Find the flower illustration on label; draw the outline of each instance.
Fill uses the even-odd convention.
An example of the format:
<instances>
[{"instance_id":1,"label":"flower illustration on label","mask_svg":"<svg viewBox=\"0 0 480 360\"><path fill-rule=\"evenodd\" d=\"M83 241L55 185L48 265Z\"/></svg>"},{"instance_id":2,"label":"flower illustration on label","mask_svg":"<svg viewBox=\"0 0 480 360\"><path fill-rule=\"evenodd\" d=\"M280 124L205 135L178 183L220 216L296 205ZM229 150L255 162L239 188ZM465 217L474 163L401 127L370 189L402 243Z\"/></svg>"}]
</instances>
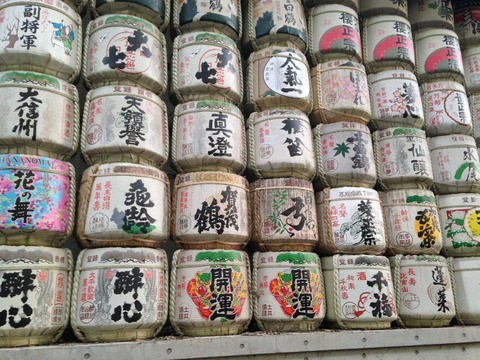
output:
<instances>
[{"instance_id":1,"label":"flower illustration on label","mask_svg":"<svg viewBox=\"0 0 480 360\"><path fill-rule=\"evenodd\" d=\"M279 52L269 59L264 70L263 78L267 86L274 92L288 97L297 98L309 97L310 88L309 71L306 65L301 61L301 57L293 52L287 52Z\"/></svg>"},{"instance_id":2,"label":"flower illustration on label","mask_svg":"<svg viewBox=\"0 0 480 360\"><path fill-rule=\"evenodd\" d=\"M361 200L357 205L357 210L351 217L351 221L342 223L339 230L339 234L341 234L340 239L344 239L347 232L350 234L355 241L352 245L358 245L362 244L366 246L376 246L378 241L379 242L383 241L383 236L384 232L383 227L383 223L379 223L379 209L374 207L371 200Z\"/></svg>"},{"instance_id":3,"label":"flower illustration on label","mask_svg":"<svg viewBox=\"0 0 480 360\"><path fill-rule=\"evenodd\" d=\"M447 224L443 227L446 232L446 236L452 243L453 248L456 249L463 247L469 248L480 246L480 242L476 234L479 234L477 220L477 214L478 208L471 209L464 209L446 210ZM469 232L465 229L469 227Z\"/></svg>"}]
</instances>

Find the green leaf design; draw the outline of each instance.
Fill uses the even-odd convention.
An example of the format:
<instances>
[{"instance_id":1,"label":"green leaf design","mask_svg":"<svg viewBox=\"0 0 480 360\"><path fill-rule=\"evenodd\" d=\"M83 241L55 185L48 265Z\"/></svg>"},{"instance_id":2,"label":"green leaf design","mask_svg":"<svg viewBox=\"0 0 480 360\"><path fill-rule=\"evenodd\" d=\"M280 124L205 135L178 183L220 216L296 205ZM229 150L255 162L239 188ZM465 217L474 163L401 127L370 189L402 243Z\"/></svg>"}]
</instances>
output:
<instances>
[{"instance_id":1,"label":"green leaf design","mask_svg":"<svg viewBox=\"0 0 480 360\"><path fill-rule=\"evenodd\" d=\"M338 156L340 153L344 158L346 154L348 154L350 149L347 144L344 143L340 144L337 143L336 145L337 145L333 150L337 151L336 152L334 155L334 156Z\"/></svg>"},{"instance_id":2,"label":"green leaf design","mask_svg":"<svg viewBox=\"0 0 480 360\"><path fill-rule=\"evenodd\" d=\"M286 274L282 274L281 277L282 281L286 282L290 282L292 281L292 277L291 273L284 273Z\"/></svg>"},{"instance_id":3,"label":"green leaf design","mask_svg":"<svg viewBox=\"0 0 480 360\"><path fill-rule=\"evenodd\" d=\"M211 273L203 273L199 275L199 277L200 281L204 282L208 282L211 281Z\"/></svg>"},{"instance_id":4,"label":"green leaf design","mask_svg":"<svg viewBox=\"0 0 480 360\"><path fill-rule=\"evenodd\" d=\"M195 261L209 260L210 261L215 262L236 261L234 260L242 261L242 257L241 254L235 251L225 251L221 250L219 251L204 251L197 254L195 258Z\"/></svg>"},{"instance_id":5,"label":"green leaf design","mask_svg":"<svg viewBox=\"0 0 480 360\"><path fill-rule=\"evenodd\" d=\"M311 263L316 264L317 262L316 256L314 254L306 253L281 253L283 254L278 255L276 259L276 262L288 262L294 264L300 264Z\"/></svg>"},{"instance_id":6,"label":"green leaf design","mask_svg":"<svg viewBox=\"0 0 480 360\"><path fill-rule=\"evenodd\" d=\"M418 195L415 195L407 197L406 202L409 203L434 203L434 198L431 196L426 196L428 195L422 196Z\"/></svg>"}]
</instances>

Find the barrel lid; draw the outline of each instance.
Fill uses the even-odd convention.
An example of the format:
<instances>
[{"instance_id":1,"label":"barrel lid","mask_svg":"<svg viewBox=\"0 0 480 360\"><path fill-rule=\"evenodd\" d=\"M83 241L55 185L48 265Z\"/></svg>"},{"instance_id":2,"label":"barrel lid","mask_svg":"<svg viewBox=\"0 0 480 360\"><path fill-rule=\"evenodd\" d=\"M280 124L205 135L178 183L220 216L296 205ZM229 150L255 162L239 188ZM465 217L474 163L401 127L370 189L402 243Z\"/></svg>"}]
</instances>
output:
<instances>
[{"instance_id":1,"label":"barrel lid","mask_svg":"<svg viewBox=\"0 0 480 360\"><path fill-rule=\"evenodd\" d=\"M271 110L267 110L251 113L247 122L248 127L253 125L257 125L266 121L272 120L292 118L305 122L307 122L310 128L310 124L308 116L301 111L285 109L273 109Z\"/></svg>"},{"instance_id":2,"label":"barrel lid","mask_svg":"<svg viewBox=\"0 0 480 360\"><path fill-rule=\"evenodd\" d=\"M370 132L369 128L365 125L360 123L341 121L343 122L338 122L327 124L320 124L316 126L314 130L315 135L325 136L330 134L344 131L349 132L362 132L367 133L370 137ZM316 130L315 129L319 129L315 131Z\"/></svg>"},{"instance_id":3,"label":"barrel lid","mask_svg":"<svg viewBox=\"0 0 480 360\"><path fill-rule=\"evenodd\" d=\"M105 28L116 27L125 27L132 28L144 31L153 36L159 40L164 36L156 26L150 22L144 19L135 16L129 15L113 14L115 15L104 15L92 20L87 28L89 31L89 36L95 32Z\"/></svg>"},{"instance_id":4,"label":"barrel lid","mask_svg":"<svg viewBox=\"0 0 480 360\"><path fill-rule=\"evenodd\" d=\"M475 140L472 136L466 135L451 134L449 135L445 135L433 137L429 137L428 140L430 151L436 150L449 147L457 147L461 146L466 147L472 147L476 148L476 144Z\"/></svg>"},{"instance_id":5,"label":"barrel lid","mask_svg":"<svg viewBox=\"0 0 480 360\"><path fill-rule=\"evenodd\" d=\"M403 205L407 204L410 205L415 204L436 205L434 193L432 191L423 189L399 189L395 190L383 191L379 193L381 198L384 205Z\"/></svg>"},{"instance_id":6,"label":"barrel lid","mask_svg":"<svg viewBox=\"0 0 480 360\"><path fill-rule=\"evenodd\" d=\"M404 81L405 79L417 82L417 78L414 73L408 70L398 69L393 69L389 70L384 70L377 73L368 75L369 83L374 83L378 81L391 80L395 80Z\"/></svg>"},{"instance_id":7,"label":"barrel lid","mask_svg":"<svg viewBox=\"0 0 480 360\"><path fill-rule=\"evenodd\" d=\"M203 266L208 265L246 265L248 257L246 252L237 250L185 250L182 249L175 251L173 258L178 260L176 265L175 262L172 266L177 266L178 268Z\"/></svg>"},{"instance_id":8,"label":"barrel lid","mask_svg":"<svg viewBox=\"0 0 480 360\"><path fill-rule=\"evenodd\" d=\"M240 109L235 105L231 103L222 101L212 100L201 100L197 101L190 101L179 104L175 108L175 116L179 116L190 113L205 112L213 111L217 112L219 111L226 112L232 115L243 119L243 115Z\"/></svg>"},{"instance_id":9,"label":"barrel lid","mask_svg":"<svg viewBox=\"0 0 480 360\"><path fill-rule=\"evenodd\" d=\"M377 130L371 135L377 140L385 138L400 137L407 136L412 137L414 136L424 138L426 139L425 131L420 129L414 128L406 128L394 127L381 130Z\"/></svg>"},{"instance_id":10,"label":"barrel lid","mask_svg":"<svg viewBox=\"0 0 480 360\"><path fill-rule=\"evenodd\" d=\"M110 163L90 166L83 172L81 181L82 183L89 180L91 177L104 176L106 177L111 176L141 176L153 178L157 179L168 184L168 176L162 171L152 166L136 164L124 162L113 162L115 163Z\"/></svg>"},{"instance_id":11,"label":"barrel lid","mask_svg":"<svg viewBox=\"0 0 480 360\"><path fill-rule=\"evenodd\" d=\"M389 261L387 257L374 255L365 255L335 255L327 257L322 257L321 260L322 270L337 270L342 268L346 269L357 268L381 267L390 269Z\"/></svg>"},{"instance_id":12,"label":"barrel lid","mask_svg":"<svg viewBox=\"0 0 480 360\"><path fill-rule=\"evenodd\" d=\"M26 169L34 171L44 171L53 172L62 175L68 176L71 174L72 166L70 163L47 157L33 155L13 154L0 154L0 170L11 169Z\"/></svg>"},{"instance_id":13,"label":"barrel lid","mask_svg":"<svg viewBox=\"0 0 480 360\"><path fill-rule=\"evenodd\" d=\"M280 187L284 189L293 188L297 189L301 188L306 191L311 191L313 194L313 186L311 181L295 178L288 177L284 178L277 178L261 179L257 180L250 184L250 191L270 190L274 190Z\"/></svg>"},{"instance_id":14,"label":"barrel lid","mask_svg":"<svg viewBox=\"0 0 480 360\"><path fill-rule=\"evenodd\" d=\"M55 268L63 269L69 271L73 270L73 262L70 260L72 255L70 250L65 248L57 248L37 246L14 246L0 245L0 271L5 271L11 269L27 269L38 268L42 269Z\"/></svg>"},{"instance_id":15,"label":"barrel lid","mask_svg":"<svg viewBox=\"0 0 480 360\"><path fill-rule=\"evenodd\" d=\"M219 171L204 171L202 172L193 172L182 174L178 174L175 179L175 188L186 186L200 185L204 186L209 183L216 184L226 184L243 188L246 190L248 183L246 179L243 176L235 174Z\"/></svg>"},{"instance_id":16,"label":"barrel lid","mask_svg":"<svg viewBox=\"0 0 480 360\"><path fill-rule=\"evenodd\" d=\"M149 90L139 87L128 85L105 85L89 91L87 95L87 99L91 101L101 97L114 96L134 96L143 98L148 101L153 102L162 107L163 107L163 102L160 97L153 92Z\"/></svg>"},{"instance_id":17,"label":"barrel lid","mask_svg":"<svg viewBox=\"0 0 480 360\"><path fill-rule=\"evenodd\" d=\"M77 271L81 271L91 269L125 267L149 267L162 269L166 269L167 265L167 257L165 251L161 249L145 248L140 247L136 248L108 247L103 248L87 249L82 250L78 257L79 261L77 267Z\"/></svg>"},{"instance_id":18,"label":"barrel lid","mask_svg":"<svg viewBox=\"0 0 480 360\"><path fill-rule=\"evenodd\" d=\"M317 254L309 252L300 252L291 251L287 252L256 252L253 256L257 258L258 267L267 267L290 266L295 267L318 266L320 263L320 259ZM273 259L273 261L269 260Z\"/></svg>"},{"instance_id":19,"label":"barrel lid","mask_svg":"<svg viewBox=\"0 0 480 360\"><path fill-rule=\"evenodd\" d=\"M232 39L227 36L222 34L204 31L194 31L181 35L177 36L174 40L173 48L175 52L186 46L199 45L214 45L228 48L238 53L237 45Z\"/></svg>"},{"instance_id":20,"label":"barrel lid","mask_svg":"<svg viewBox=\"0 0 480 360\"><path fill-rule=\"evenodd\" d=\"M392 267L396 266L398 263L400 267L408 266L412 267L413 266L448 266L447 260L444 256L439 255L419 254L421 255L398 255L389 258L390 263Z\"/></svg>"},{"instance_id":21,"label":"barrel lid","mask_svg":"<svg viewBox=\"0 0 480 360\"><path fill-rule=\"evenodd\" d=\"M469 270L480 270L480 257L457 257L455 258L449 258L449 261L451 261L452 267L454 271Z\"/></svg>"},{"instance_id":22,"label":"barrel lid","mask_svg":"<svg viewBox=\"0 0 480 360\"><path fill-rule=\"evenodd\" d=\"M446 207L474 207L480 205L480 194L470 193L455 193L457 194L437 195L436 199L439 209Z\"/></svg>"},{"instance_id":23,"label":"barrel lid","mask_svg":"<svg viewBox=\"0 0 480 360\"><path fill-rule=\"evenodd\" d=\"M0 72L0 88L12 86L32 87L38 89L43 89L74 100L74 95L76 91L76 87L68 82L54 76L30 71L7 71L3 72Z\"/></svg>"}]
</instances>

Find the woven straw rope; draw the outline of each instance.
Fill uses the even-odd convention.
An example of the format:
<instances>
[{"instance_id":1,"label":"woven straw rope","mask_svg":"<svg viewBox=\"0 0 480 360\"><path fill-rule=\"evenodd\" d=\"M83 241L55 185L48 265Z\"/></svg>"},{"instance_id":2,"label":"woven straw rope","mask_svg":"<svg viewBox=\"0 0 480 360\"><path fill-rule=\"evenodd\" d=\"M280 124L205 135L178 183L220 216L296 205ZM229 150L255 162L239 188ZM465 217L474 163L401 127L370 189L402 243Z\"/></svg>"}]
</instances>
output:
<instances>
[{"instance_id":1,"label":"woven straw rope","mask_svg":"<svg viewBox=\"0 0 480 360\"><path fill-rule=\"evenodd\" d=\"M253 113L249 116L248 121L247 129L246 134L247 132L248 150L248 167L256 178L262 178L262 175L257 165L256 158L257 148L256 150L255 131L255 120L257 116L257 113Z\"/></svg>"},{"instance_id":2,"label":"woven straw rope","mask_svg":"<svg viewBox=\"0 0 480 360\"><path fill-rule=\"evenodd\" d=\"M400 296L401 292L401 283L400 279L401 267L401 263L402 255L395 255L394 260L393 272L392 275L394 288L395 302L396 304L397 318L396 322L400 327L405 328L406 326L402 319L400 315L400 311L399 311L401 300Z\"/></svg>"},{"instance_id":3,"label":"woven straw rope","mask_svg":"<svg viewBox=\"0 0 480 360\"><path fill-rule=\"evenodd\" d=\"M84 160L89 165L93 165L94 163L92 159L87 152L86 147L87 139L87 135L88 119L91 101L92 91L89 91L86 96L83 111L83 115L81 132L80 143L80 150ZM93 0L91 1L97 1Z\"/></svg>"},{"instance_id":4,"label":"woven straw rope","mask_svg":"<svg viewBox=\"0 0 480 360\"><path fill-rule=\"evenodd\" d=\"M73 282L73 274L74 270L73 268L74 262L72 252L67 248L67 260L68 276L68 280L66 296L66 300L64 309L66 309L64 319L64 323L61 328L54 336L52 343L56 343L62 336L64 331L69 323L69 318L70 313L69 313L71 306L71 302Z\"/></svg>"},{"instance_id":5,"label":"woven straw rope","mask_svg":"<svg viewBox=\"0 0 480 360\"><path fill-rule=\"evenodd\" d=\"M91 21L87 24L86 33L84 41L84 46L82 64L82 75L83 81L87 86L90 89L92 89L92 84L88 76L88 59L89 49L90 35L93 22Z\"/></svg>"},{"instance_id":6,"label":"woven straw rope","mask_svg":"<svg viewBox=\"0 0 480 360\"><path fill-rule=\"evenodd\" d=\"M75 80L79 75L81 67L82 55L82 49L83 45L81 41L82 37L82 22L79 14L77 12L77 19L76 24L78 24L77 31L78 33L77 38L78 42L77 47L77 54L76 58L75 71L68 79L68 83L73 83Z\"/></svg>"},{"instance_id":7,"label":"woven straw rope","mask_svg":"<svg viewBox=\"0 0 480 360\"><path fill-rule=\"evenodd\" d=\"M326 188L330 185L327 180L325 176L325 172L324 165L322 147L322 140L321 135L322 133L321 128L323 127L321 123L313 129L313 139L314 143L316 168L316 177L320 180L322 187Z\"/></svg>"},{"instance_id":8,"label":"woven straw rope","mask_svg":"<svg viewBox=\"0 0 480 360\"><path fill-rule=\"evenodd\" d=\"M454 258L452 257L448 257L447 260L448 270L449 270L452 289L454 300L455 311L456 317L457 320L460 325L464 326L466 325L459 309L458 302L458 296L456 286L455 270L454 269L453 262Z\"/></svg>"},{"instance_id":9,"label":"woven straw rope","mask_svg":"<svg viewBox=\"0 0 480 360\"><path fill-rule=\"evenodd\" d=\"M347 329L347 327L342 320L341 307L340 300L341 296L340 287L340 278L338 262L340 255L333 255L333 281L334 287L333 291L334 305L334 313L336 322L341 329Z\"/></svg>"},{"instance_id":10,"label":"woven straw rope","mask_svg":"<svg viewBox=\"0 0 480 360\"><path fill-rule=\"evenodd\" d=\"M81 266L83 257L86 250L82 250L79 254L77 260L74 273L73 291L71 297L72 299L70 316L72 329L73 329L74 333L78 339L84 342L86 341L86 336L78 327L77 320L78 322L77 313L77 301L79 293L80 273Z\"/></svg>"}]
</instances>

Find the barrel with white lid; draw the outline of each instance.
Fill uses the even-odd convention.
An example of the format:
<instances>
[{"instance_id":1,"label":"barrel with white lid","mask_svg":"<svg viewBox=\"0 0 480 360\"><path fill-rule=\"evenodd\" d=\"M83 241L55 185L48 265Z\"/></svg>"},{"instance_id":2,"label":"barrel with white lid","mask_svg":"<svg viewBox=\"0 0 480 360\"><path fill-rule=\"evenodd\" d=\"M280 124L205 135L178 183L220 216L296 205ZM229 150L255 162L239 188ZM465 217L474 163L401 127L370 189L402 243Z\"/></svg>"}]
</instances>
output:
<instances>
[{"instance_id":1,"label":"barrel with white lid","mask_svg":"<svg viewBox=\"0 0 480 360\"><path fill-rule=\"evenodd\" d=\"M408 17L414 30L421 29L432 28L454 30L454 16L452 4L455 1L447 0L408 0Z\"/></svg>"},{"instance_id":2,"label":"barrel with white lid","mask_svg":"<svg viewBox=\"0 0 480 360\"><path fill-rule=\"evenodd\" d=\"M310 70L308 62L304 54L294 47L279 45L272 45L268 47L250 54L247 63L246 89L245 104L247 108L252 111L260 111L280 108L298 110L308 114L312 111L312 92L310 80Z\"/></svg>"},{"instance_id":3,"label":"barrel with white lid","mask_svg":"<svg viewBox=\"0 0 480 360\"><path fill-rule=\"evenodd\" d=\"M442 256L434 255L398 255L390 258L393 280L395 288L395 292L398 315L397 324L403 327L435 327L448 326L455 315L455 307L450 274L448 266L447 259Z\"/></svg>"},{"instance_id":4,"label":"barrel with white lid","mask_svg":"<svg viewBox=\"0 0 480 360\"><path fill-rule=\"evenodd\" d=\"M315 177L313 181L316 189L328 187L357 186L371 188L376 184L376 171L373 152L373 145L371 135L367 126L362 124L351 122L337 122L339 123L317 125L313 130L317 169Z\"/></svg>"},{"instance_id":5,"label":"barrel with white lid","mask_svg":"<svg viewBox=\"0 0 480 360\"><path fill-rule=\"evenodd\" d=\"M167 90L167 54L165 37L153 23L135 16L117 14L119 15L105 15L89 22L86 31L84 57L82 67L83 80L90 89L108 85L126 85L142 87L160 95Z\"/></svg>"},{"instance_id":6,"label":"barrel with white lid","mask_svg":"<svg viewBox=\"0 0 480 360\"><path fill-rule=\"evenodd\" d=\"M316 331L324 318L326 309L323 279L319 256L313 253L301 252L257 252L253 254L252 277L252 285L255 290L252 295L252 299L255 319L261 330L282 332L301 331Z\"/></svg>"},{"instance_id":7,"label":"barrel with white lid","mask_svg":"<svg viewBox=\"0 0 480 360\"><path fill-rule=\"evenodd\" d=\"M0 250L1 257L0 262L1 293L0 318L0 347L11 347L41 345L49 345L58 341L69 323L69 314L72 285L73 265L73 258L70 250L66 249L36 246L7 246L1 245Z\"/></svg>"},{"instance_id":8,"label":"barrel with white lid","mask_svg":"<svg viewBox=\"0 0 480 360\"><path fill-rule=\"evenodd\" d=\"M442 237L442 232L443 228L441 224L437 207L435 196L432 191L419 189L400 189L380 192L380 196L383 212L386 220L385 225L388 240L388 249L390 253L397 254L439 254L443 246Z\"/></svg>"},{"instance_id":9,"label":"barrel with white lid","mask_svg":"<svg viewBox=\"0 0 480 360\"><path fill-rule=\"evenodd\" d=\"M79 198L76 233L81 246L89 248L113 246L147 247L160 248L170 235L169 230L170 189L168 177L165 173L151 166L123 162L113 162L115 163L98 164L91 166L83 172L79 194Z\"/></svg>"},{"instance_id":10,"label":"barrel with white lid","mask_svg":"<svg viewBox=\"0 0 480 360\"><path fill-rule=\"evenodd\" d=\"M346 6L337 4L327 4L325 5L318 5L310 10L308 20L308 32L309 36L308 43L308 50L311 61L315 65L319 63L341 57L343 58L347 57L349 60L362 62L362 51L359 21L357 13L352 9Z\"/></svg>"},{"instance_id":11,"label":"barrel with white lid","mask_svg":"<svg viewBox=\"0 0 480 360\"><path fill-rule=\"evenodd\" d=\"M171 92L180 103L199 100L212 100L232 102L237 105L241 103L243 98L243 76L240 53L235 42L225 35L205 31L203 32L197 31L178 36L174 39L171 69Z\"/></svg>"},{"instance_id":12,"label":"barrel with white lid","mask_svg":"<svg viewBox=\"0 0 480 360\"><path fill-rule=\"evenodd\" d=\"M371 108L367 77L364 66L362 64L346 59L338 59L324 62L311 69L310 77L311 76L313 100L313 110L310 116L311 123L314 126L320 123L330 123L342 121L349 121L367 124L371 117Z\"/></svg>"},{"instance_id":13,"label":"barrel with white lid","mask_svg":"<svg viewBox=\"0 0 480 360\"><path fill-rule=\"evenodd\" d=\"M207 171L226 171L240 174L245 170L247 158L245 127L243 115L239 108L231 103L212 100L202 100L183 103L176 106L173 120L172 137L171 160L178 172Z\"/></svg>"},{"instance_id":14,"label":"barrel with white lid","mask_svg":"<svg viewBox=\"0 0 480 360\"><path fill-rule=\"evenodd\" d=\"M246 330L252 317L250 264L248 254L242 251L215 249L217 250L177 250L173 256L170 286L169 319L176 333L180 335L193 336L214 336L239 334Z\"/></svg>"},{"instance_id":15,"label":"barrel with white lid","mask_svg":"<svg viewBox=\"0 0 480 360\"><path fill-rule=\"evenodd\" d=\"M342 329L386 329L391 327L391 323L397 319L397 308L395 304L395 297L391 271L387 257L360 254L358 255L336 255L321 258L324 278L327 303L327 312L324 322Z\"/></svg>"},{"instance_id":16,"label":"barrel with white lid","mask_svg":"<svg viewBox=\"0 0 480 360\"><path fill-rule=\"evenodd\" d=\"M378 130L383 130L392 127L409 127L422 128L424 121L424 113L422 105L422 100L418 83L415 74L408 70L384 70L374 74L370 74L368 77L372 110L371 124Z\"/></svg>"},{"instance_id":17,"label":"barrel with white lid","mask_svg":"<svg viewBox=\"0 0 480 360\"><path fill-rule=\"evenodd\" d=\"M463 257L461 258L448 258L449 265L451 273L451 280L453 289L456 312L456 319L460 325L480 325L480 304L478 300L480 289L478 279L480 276L480 257Z\"/></svg>"},{"instance_id":18,"label":"barrel with white lid","mask_svg":"<svg viewBox=\"0 0 480 360\"><path fill-rule=\"evenodd\" d=\"M320 192L316 193L316 204L319 228L319 239L318 248L320 255L345 254L367 254L380 255L385 252L387 245L384 216L378 192L374 189L357 187L340 187L336 188L327 188Z\"/></svg>"},{"instance_id":19,"label":"barrel with white lid","mask_svg":"<svg viewBox=\"0 0 480 360\"><path fill-rule=\"evenodd\" d=\"M311 182L303 179L287 178L274 178L270 179L260 179L250 184L250 204L252 211L253 234L251 239L252 243L262 251L313 251L318 242L317 214L313 187Z\"/></svg>"},{"instance_id":20,"label":"barrel with white lid","mask_svg":"<svg viewBox=\"0 0 480 360\"><path fill-rule=\"evenodd\" d=\"M454 31L443 28L426 28L418 31L414 33L416 60L416 72L419 82L423 82L439 78L445 78L457 81L462 82L464 78L464 72L462 56L457 34Z\"/></svg>"},{"instance_id":21,"label":"barrel with white lid","mask_svg":"<svg viewBox=\"0 0 480 360\"><path fill-rule=\"evenodd\" d=\"M244 247L250 239L250 224L249 204L247 200L248 183L246 179L240 175L219 171L206 171L202 172L193 172L177 175L174 185L172 220L172 235L177 244L186 249L213 249L218 248L239 250Z\"/></svg>"},{"instance_id":22,"label":"barrel with white lid","mask_svg":"<svg viewBox=\"0 0 480 360\"><path fill-rule=\"evenodd\" d=\"M443 241L444 245L443 250L447 256L457 257L480 256L480 227L479 223L480 203L480 194L470 193L460 193L456 194L437 195L437 201L440 222L443 228L442 233Z\"/></svg>"},{"instance_id":23,"label":"barrel with white lid","mask_svg":"<svg viewBox=\"0 0 480 360\"><path fill-rule=\"evenodd\" d=\"M76 195L75 172L73 167L70 163L46 157L18 154L0 154L0 177L2 181L2 201L0 205L0 245L28 245L60 247L72 233L75 220L75 203Z\"/></svg>"},{"instance_id":24,"label":"barrel with white lid","mask_svg":"<svg viewBox=\"0 0 480 360\"><path fill-rule=\"evenodd\" d=\"M82 24L80 16L75 10L65 3L46 0L34 0L26 2L22 0L4 0L0 5L0 31L2 38L6 43L0 50L0 71L15 70L35 71L58 77L72 83L79 75L82 56Z\"/></svg>"},{"instance_id":25,"label":"barrel with white lid","mask_svg":"<svg viewBox=\"0 0 480 360\"><path fill-rule=\"evenodd\" d=\"M363 26L363 34L362 43L363 47L364 63L367 69L370 73L393 68L402 69L413 71L415 66L415 54L412 33L410 24L406 18L401 16L381 14L364 19Z\"/></svg>"},{"instance_id":26,"label":"barrel with white lid","mask_svg":"<svg viewBox=\"0 0 480 360\"><path fill-rule=\"evenodd\" d=\"M383 190L405 189L410 188L429 189L433 183L434 177L427 139L423 130L403 127L404 128L388 128L384 130L378 130L373 133L374 149L375 160L377 171L377 181Z\"/></svg>"},{"instance_id":27,"label":"barrel with white lid","mask_svg":"<svg viewBox=\"0 0 480 360\"><path fill-rule=\"evenodd\" d=\"M443 194L467 192L480 192L480 169L479 156L474 137L466 135L451 134L442 136L430 137L428 140L433 171L434 187L437 194Z\"/></svg>"},{"instance_id":28,"label":"barrel with white lid","mask_svg":"<svg viewBox=\"0 0 480 360\"><path fill-rule=\"evenodd\" d=\"M447 80L427 81L421 86L421 90L425 112L425 129L427 136L433 136L455 134L470 134L472 129L472 118L470 112L469 104L464 85L457 82Z\"/></svg>"},{"instance_id":29,"label":"barrel with white lid","mask_svg":"<svg viewBox=\"0 0 480 360\"><path fill-rule=\"evenodd\" d=\"M245 32L243 38L243 45L256 51L273 44L292 45L304 52L307 46L307 23L303 4L303 0L273 0L269 1L257 0L252 0L247 2L246 9L244 7L245 27Z\"/></svg>"},{"instance_id":30,"label":"barrel with white lid","mask_svg":"<svg viewBox=\"0 0 480 360\"><path fill-rule=\"evenodd\" d=\"M97 88L87 93L83 118L81 144L81 149L83 157L90 166L96 163L121 162L123 161L161 167L167 161L169 149L168 122L168 116L165 103L156 95L150 91L142 88L131 86L110 85Z\"/></svg>"},{"instance_id":31,"label":"barrel with white lid","mask_svg":"<svg viewBox=\"0 0 480 360\"><path fill-rule=\"evenodd\" d=\"M315 173L315 160L312 131L308 117L300 111L290 110L267 110L251 114L247 122L248 156L248 168L253 176L257 178L284 177L292 177L312 180Z\"/></svg>"},{"instance_id":32,"label":"barrel with white lid","mask_svg":"<svg viewBox=\"0 0 480 360\"><path fill-rule=\"evenodd\" d=\"M98 17L103 15L118 14L137 16L143 18L157 26L161 31L165 31L169 24L170 16L170 0L134 0L130 1L120 0L88 0L93 17Z\"/></svg>"},{"instance_id":33,"label":"barrel with white lid","mask_svg":"<svg viewBox=\"0 0 480 360\"><path fill-rule=\"evenodd\" d=\"M84 342L110 342L143 340L153 338L161 329L167 320L168 300L168 260L165 251L160 249L111 247L96 249L85 249L81 251L77 259L73 289L71 311L71 324L74 332L78 339Z\"/></svg>"},{"instance_id":34,"label":"barrel with white lid","mask_svg":"<svg viewBox=\"0 0 480 360\"><path fill-rule=\"evenodd\" d=\"M0 103L0 153L18 153L51 157L61 160L68 160L74 155L77 149L80 129L80 103L77 88L73 85L56 77L40 73L25 71L9 71L0 73L0 98L10 100Z\"/></svg>"}]
</instances>

